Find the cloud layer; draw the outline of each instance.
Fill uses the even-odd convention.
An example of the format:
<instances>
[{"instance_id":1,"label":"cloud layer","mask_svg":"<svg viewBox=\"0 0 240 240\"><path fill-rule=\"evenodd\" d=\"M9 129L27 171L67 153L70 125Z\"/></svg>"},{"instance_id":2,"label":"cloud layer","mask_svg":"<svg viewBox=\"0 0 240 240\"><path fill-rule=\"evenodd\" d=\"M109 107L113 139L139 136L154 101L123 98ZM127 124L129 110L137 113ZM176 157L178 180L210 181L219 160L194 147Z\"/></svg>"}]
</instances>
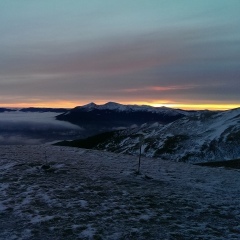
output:
<instances>
[{"instance_id":1,"label":"cloud layer","mask_svg":"<svg viewBox=\"0 0 240 240\"><path fill-rule=\"evenodd\" d=\"M240 34L239 30L240 18L238 11L240 4L239 0L195 1L186 0L182 1L108 1L74 1L51 1L31 2L25 1L1 1L0 6L0 28L1 36L0 43L1 47L0 62L0 101L1 105L12 104L32 104L68 102L73 104L78 103L112 101L126 102L175 103L191 103L240 104Z\"/></svg>"}]
</instances>

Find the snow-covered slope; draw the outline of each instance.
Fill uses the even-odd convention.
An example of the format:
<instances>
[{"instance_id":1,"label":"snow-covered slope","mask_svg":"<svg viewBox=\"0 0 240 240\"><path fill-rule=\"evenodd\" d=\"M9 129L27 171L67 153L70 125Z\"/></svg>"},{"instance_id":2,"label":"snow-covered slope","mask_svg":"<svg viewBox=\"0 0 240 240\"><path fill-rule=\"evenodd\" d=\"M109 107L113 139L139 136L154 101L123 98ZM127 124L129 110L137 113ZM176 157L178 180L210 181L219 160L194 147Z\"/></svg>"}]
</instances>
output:
<instances>
[{"instance_id":1,"label":"snow-covered slope","mask_svg":"<svg viewBox=\"0 0 240 240\"><path fill-rule=\"evenodd\" d=\"M129 129L118 132L112 137L103 143L99 144L96 148L99 149L131 154L138 154L139 150L139 136L143 135L145 139L142 149L144 155L152 157L158 157L169 160L197 162L211 161L233 159L240 157L240 108L222 112L199 112L194 115L184 117L166 125L153 124L149 125L146 124L141 127L133 129Z\"/></svg>"},{"instance_id":2,"label":"snow-covered slope","mask_svg":"<svg viewBox=\"0 0 240 240\"><path fill-rule=\"evenodd\" d=\"M240 229L239 225L240 215L240 172L236 170L215 169L148 158L142 158L141 175L135 175L138 160L136 157L98 151L61 147L45 146L0 146L0 239L14 240L41 239L117 239L147 239L186 240L199 239L203 240L240 239ZM47 168L46 162L51 167Z\"/></svg>"}]
</instances>

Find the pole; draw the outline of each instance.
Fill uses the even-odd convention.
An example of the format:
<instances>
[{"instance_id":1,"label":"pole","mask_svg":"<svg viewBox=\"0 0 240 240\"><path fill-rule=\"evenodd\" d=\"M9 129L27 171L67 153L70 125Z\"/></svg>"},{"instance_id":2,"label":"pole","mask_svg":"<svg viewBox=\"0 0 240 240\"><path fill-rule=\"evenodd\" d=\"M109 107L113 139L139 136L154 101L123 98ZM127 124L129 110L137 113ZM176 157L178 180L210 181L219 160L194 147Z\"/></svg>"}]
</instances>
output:
<instances>
[{"instance_id":1,"label":"pole","mask_svg":"<svg viewBox=\"0 0 240 240\"><path fill-rule=\"evenodd\" d=\"M141 147L142 145L140 143L139 156L139 160L138 169L137 173L140 174L140 170L141 156Z\"/></svg>"}]
</instances>

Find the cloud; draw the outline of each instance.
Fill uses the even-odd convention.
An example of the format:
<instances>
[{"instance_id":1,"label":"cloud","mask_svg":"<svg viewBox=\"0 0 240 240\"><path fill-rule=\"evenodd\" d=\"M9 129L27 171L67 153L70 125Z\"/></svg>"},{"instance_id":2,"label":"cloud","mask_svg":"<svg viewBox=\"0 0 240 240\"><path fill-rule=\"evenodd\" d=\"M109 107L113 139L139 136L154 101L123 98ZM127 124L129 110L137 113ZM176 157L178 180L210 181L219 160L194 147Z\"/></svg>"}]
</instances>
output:
<instances>
[{"instance_id":1,"label":"cloud","mask_svg":"<svg viewBox=\"0 0 240 240\"><path fill-rule=\"evenodd\" d=\"M131 2L117 3L104 3L110 8L105 8L103 4L96 3L92 5L84 2L85 10L80 13L68 5L63 7L59 5L55 14L56 19L51 18L51 9L46 10L46 19L42 20L42 13L36 10L43 9L44 4L33 4L29 6L24 5L20 13L15 9L20 25L27 28L20 31L13 15L1 15L9 20L8 27L0 23L0 29L4 30L0 42L2 46L0 58L0 97L1 103L14 103L18 104L60 102L120 101L128 99L134 101L140 101L144 98L153 101L163 100L182 101L203 100L207 99L210 101L233 100L240 103L240 98L235 89L239 89L240 65L240 36L237 27L240 19L235 7L231 4L226 7L224 1L217 4L204 1L199 2L197 6L190 1L183 6L180 2L171 3L155 1L150 3L145 3L144 7ZM34 8L32 12L24 14L24 9ZM30 15L33 22L26 21ZM230 11L232 17L228 18ZM227 94L223 94L225 88Z\"/></svg>"},{"instance_id":2,"label":"cloud","mask_svg":"<svg viewBox=\"0 0 240 240\"><path fill-rule=\"evenodd\" d=\"M84 132L84 129L80 127L67 122L55 120L55 116L60 113L54 113L48 112L42 113L34 112L36 113L28 112L6 112L0 113L0 145L15 144L37 144L66 139L70 138L70 139L80 135Z\"/></svg>"},{"instance_id":3,"label":"cloud","mask_svg":"<svg viewBox=\"0 0 240 240\"><path fill-rule=\"evenodd\" d=\"M18 135L13 135L15 136L9 135L0 135L0 145L33 145L40 144L44 141L41 139L35 139L22 136Z\"/></svg>"},{"instance_id":4,"label":"cloud","mask_svg":"<svg viewBox=\"0 0 240 240\"><path fill-rule=\"evenodd\" d=\"M150 92L155 91L159 92L168 91L176 91L186 89L192 89L196 87L197 86L190 86L192 85L186 86L181 85L179 86L151 86L143 88L134 88L124 89L123 91L128 93L139 92Z\"/></svg>"},{"instance_id":5,"label":"cloud","mask_svg":"<svg viewBox=\"0 0 240 240\"><path fill-rule=\"evenodd\" d=\"M55 120L55 116L59 115L59 113L47 112L42 113L36 112L21 112L17 111L15 112L6 112L0 113L0 124L1 122L0 129L2 131L14 129L17 130L39 130L37 131L45 130L43 131L50 130L64 130L69 129L78 130L82 130L82 128L76 125L67 122Z\"/></svg>"}]
</instances>

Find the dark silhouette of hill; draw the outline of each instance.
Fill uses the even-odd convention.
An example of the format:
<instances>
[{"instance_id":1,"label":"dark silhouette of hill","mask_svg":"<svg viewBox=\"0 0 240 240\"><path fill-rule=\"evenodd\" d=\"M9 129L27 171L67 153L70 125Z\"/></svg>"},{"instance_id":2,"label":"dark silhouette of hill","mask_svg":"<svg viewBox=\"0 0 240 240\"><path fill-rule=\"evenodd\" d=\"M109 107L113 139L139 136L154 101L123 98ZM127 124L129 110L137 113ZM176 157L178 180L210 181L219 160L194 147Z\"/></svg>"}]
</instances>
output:
<instances>
[{"instance_id":1,"label":"dark silhouette of hill","mask_svg":"<svg viewBox=\"0 0 240 240\"><path fill-rule=\"evenodd\" d=\"M5 112L12 112L17 110L5 108L0 108L0 113Z\"/></svg>"},{"instance_id":2,"label":"dark silhouette of hill","mask_svg":"<svg viewBox=\"0 0 240 240\"><path fill-rule=\"evenodd\" d=\"M19 111L24 112L43 112L41 113L46 112L51 112L62 113L68 111L68 109L62 108L40 108L31 107L27 108L24 108L19 110Z\"/></svg>"}]
</instances>

